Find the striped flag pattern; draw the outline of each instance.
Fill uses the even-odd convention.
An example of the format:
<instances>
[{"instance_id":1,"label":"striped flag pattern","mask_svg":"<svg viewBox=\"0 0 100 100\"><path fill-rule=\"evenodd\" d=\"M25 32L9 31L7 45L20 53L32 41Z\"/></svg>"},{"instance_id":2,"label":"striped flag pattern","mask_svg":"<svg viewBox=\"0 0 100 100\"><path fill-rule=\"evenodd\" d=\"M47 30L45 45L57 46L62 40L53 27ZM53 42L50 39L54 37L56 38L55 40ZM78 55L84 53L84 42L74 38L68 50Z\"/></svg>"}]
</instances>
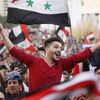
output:
<instances>
[{"instance_id":1,"label":"striped flag pattern","mask_svg":"<svg viewBox=\"0 0 100 100\"><path fill-rule=\"evenodd\" d=\"M59 27L56 32L56 35L65 43L67 39L69 36L69 31L63 26L59 26Z\"/></svg>"},{"instance_id":2,"label":"striped flag pattern","mask_svg":"<svg viewBox=\"0 0 100 100\"><path fill-rule=\"evenodd\" d=\"M20 48L32 51L36 51L35 50L30 41L30 40L27 28L25 24L21 24L13 28L9 34L9 38L12 42L13 43L19 46Z\"/></svg>"},{"instance_id":3,"label":"striped flag pattern","mask_svg":"<svg viewBox=\"0 0 100 100\"><path fill-rule=\"evenodd\" d=\"M100 97L100 87L99 89L97 78L94 73L90 72L86 72L78 74L75 78L68 82L63 83L58 85L52 86L48 88L42 90L36 93L29 95L22 99L23 100L58 100L69 99L67 98L75 96L80 95L85 95L85 93L93 94L98 97Z\"/></svg>"},{"instance_id":4,"label":"striped flag pattern","mask_svg":"<svg viewBox=\"0 0 100 100\"><path fill-rule=\"evenodd\" d=\"M30 24L53 24L66 26L70 26L68 13L67 0L8 0L8 13L7 20L9 23L13 23L20 24L20 23L32 25Z\"/></svg>"}]
</instances>

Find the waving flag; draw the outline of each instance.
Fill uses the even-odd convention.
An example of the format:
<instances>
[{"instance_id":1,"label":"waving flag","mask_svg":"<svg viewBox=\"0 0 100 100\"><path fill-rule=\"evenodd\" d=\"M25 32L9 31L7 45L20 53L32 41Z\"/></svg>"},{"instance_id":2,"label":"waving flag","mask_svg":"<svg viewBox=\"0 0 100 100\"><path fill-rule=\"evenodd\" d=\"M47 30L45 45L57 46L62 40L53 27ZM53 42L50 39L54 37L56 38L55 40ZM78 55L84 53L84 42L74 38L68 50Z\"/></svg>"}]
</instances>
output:
<instances>
[{"instance_id":1,"label":"waving flag","mask_svg":"<svg viewBox=\"0 0 100 100\"><path fill-rule=\"evenodd\" d=\"M30 42L30 39L28 35L28 31L26 25L22 24L20 25L19 25L13 28L9 34L9 37L12 42L17 45L21 48L26 49L31 51L35 51L35 50Z\"/></svg>"},{"instance_id":2,"label":"waving flag","mask_svg":"<svg viewBox=\"0 0 100 100\"><path fill-rule=\"evenodd\" d=\"M100 88L99 88L97 79L95 75L93 74L95 73L89 72L83 72L85 73L81 73L77 75L74 79L68 82L67 82L57 85L50 87L36 93L29 95L23 99L21 100L65 100L63 99L69 100L69 97L77 96L89 94L94 94L96 96L100 97ZM94 99L92 100L96 100L98 99ZM77 98L76 100L78 100Z\"/></svg>"},{"instance_id":3,"label":"waving flag","mask_svg":"<svg viewBox=\"0 0 100 100\"><path fill-rule=\"evenodd\" d=\"M95 39L94 38L94 36L93 32L89 32L88 35L87 35L85 40L83 44L83 48L86 49L84 48L89 48L93 46L93 43L92 45L91 40Z\"/></svg>"},{"instance_id":4,"label":"waving flag","mask_svg":"<svg viewBox=\"0 0 100 100\"><path fill-rule=\"evenodd\" d=\"M89 32L86 38L87 38L88 41L90 41L94 39L94 33L93 32Z\"/></svg>"},{"instance_id":5,"label":"waving flag","mask_svg":"<svg viewBox=\"0 0 100 100\"><path fill-rule=\"evenodd\" d=\"M69 38L69 32L65 27L61 26L57 29L56 35L65 43L67 39L68 36Z\"/></svg>"},{"instance_id":6,"label":"waving flag","mask_svg":"<svg viewBox=\"0 0 100 100\"><path fill-rule=\"evenodd\" d=\"M30 24L54 24L59 25L70 26L68 14L67 0L8 0L8 12L7 21L10 23L14 23L21 24L19 23Z\"/></svg>"}]
</instances>

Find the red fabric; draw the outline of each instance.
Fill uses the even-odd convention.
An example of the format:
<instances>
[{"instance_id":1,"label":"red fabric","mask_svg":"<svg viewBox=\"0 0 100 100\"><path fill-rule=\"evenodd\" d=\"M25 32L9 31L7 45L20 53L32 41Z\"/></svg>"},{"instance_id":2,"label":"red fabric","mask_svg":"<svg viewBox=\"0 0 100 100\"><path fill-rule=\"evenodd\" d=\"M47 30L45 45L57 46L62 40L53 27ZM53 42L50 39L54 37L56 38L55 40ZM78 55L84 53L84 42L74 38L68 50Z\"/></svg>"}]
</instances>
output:
<instances>
[{"instance_id":1,"label":"red fabric","mask_svg":"<svg viewBox=\"0 0 100 100\"><path fill-rule=\"evenodd\" d=\"M14 3L19 0L13 0L12 3Z\"/></svg>"},{"instance_id":2,"label":"red fabric","mask_svg":"<svg viewBox=\"0 0 100 100\"><path fill-rule=\"evenodd\" d=\"M47 63L41 58L36 57L32 55L27 54L22 50L20 50L15 47L13 47L9 52L16 58L20 60L18 61L22 61L20 62L26 64L29 68L29 91L36 90L34 89L40 88L44 86L52 84L59 83L61 79L62 71L67 70L75 65L75 64L80 62L91 56L92 53L90 49L87 49L82 52L72 56L68 58L62 58L56 63L51 67L49 67Z\"/></svg>"},{"instance_id":3,"label":"red fabric","mask_svg":"<svg viewBox=\"0 0 100 100\"><path fill-rule=\"evenodd\" d=\"M80 65L76 64L72 71L72 76L74 76L78 74L79 72L79 66Z\"/></svg>"},{"instance_id":4,"label":"red fabric","mask_svg":"<svg viewBox=\"0 0 100 100\"><path fill-rule=\"evenodd\" d=\"M62 30L68 38L69 35L69 31L64 28Z\"/></svg>"},{"instance_id":5,"label":"red fabric","mask_svg":"<svg viewBox=\"0 0 100 100\"><path fill-rule=\"evenodd\" d=\"M33 52L37 52L36 51L32 44L31 43L30 38L28 32L28 30L25 24L20 24L21 30L22 28L23 33L28 41L29 41L30 45L30 46L25 49L28 50L29 50Z\"/></svg>"}]
</instances>

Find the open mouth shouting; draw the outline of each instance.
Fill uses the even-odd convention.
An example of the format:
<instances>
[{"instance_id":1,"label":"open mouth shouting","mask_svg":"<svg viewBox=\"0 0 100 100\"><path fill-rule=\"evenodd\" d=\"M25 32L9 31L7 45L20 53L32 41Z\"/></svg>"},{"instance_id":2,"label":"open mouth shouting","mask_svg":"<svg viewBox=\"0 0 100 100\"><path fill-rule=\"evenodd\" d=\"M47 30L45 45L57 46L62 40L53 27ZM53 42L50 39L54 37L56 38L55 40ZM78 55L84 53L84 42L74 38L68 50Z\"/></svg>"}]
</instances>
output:
<instances>
[{"instance_id":1,"label":"open mouth shouting","mask_svg":"<svg viewBox=\"0 0 100 100\"><path fill-rule=\"evenodd\" d=\"M61 58L61 52L55 52L54 55L55 53L55 57L57 60Z\"/></svg>"}]
</instances>

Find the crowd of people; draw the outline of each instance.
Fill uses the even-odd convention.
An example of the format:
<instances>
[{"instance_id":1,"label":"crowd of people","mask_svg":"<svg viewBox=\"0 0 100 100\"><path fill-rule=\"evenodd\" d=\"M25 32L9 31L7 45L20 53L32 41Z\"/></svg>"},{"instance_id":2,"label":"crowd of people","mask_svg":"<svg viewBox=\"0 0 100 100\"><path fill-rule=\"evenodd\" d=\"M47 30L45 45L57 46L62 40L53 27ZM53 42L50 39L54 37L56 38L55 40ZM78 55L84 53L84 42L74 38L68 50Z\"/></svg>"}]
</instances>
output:
<instances>
[{"instance_id":1,"label":"crowd of people","mask_svg":"<svg viewBox=\"0 0 100 100\"><path fill-rule=\"evenodd\" d=\"M84 49L83 46L82 48L83 43L78 43L75 41L73 42L75 43L68 48L67 48L65 52L67 53L67 55L62 57L61 54L62 51L65 45L62 40L57 37L53 37L46 39L43 45L43 55L41 58L41 53L40 51L40 55L35 53L31 53L31 54L19 48L12 43L8 37L6 32L2 25L0 23L0 34L2 38L2 39L6 46L6 50L3 51L0 55L0 88L1 96L0 98L6 98L3 100L18 100L21 98L22 98L29 92L35 91L39 89L50 85L54 85L62 82L63 81L67 82L74 78L77 74L81 73L84 71L90 71L90 66L93 66L93 64L96 66L92 67L92 68L96 69L94 71L99 80L100 80L100 65L98 62L100 54L100 33L99 31L95 33L95 37L94 40L96 41L92 47ZM70 99L73 100L81 100L79 99ZM87 99L82 99L85 100ZM81 49L80 47L81 45ZM93 62L94 60L94 64Z\"/></svg>"}]
</instances>

